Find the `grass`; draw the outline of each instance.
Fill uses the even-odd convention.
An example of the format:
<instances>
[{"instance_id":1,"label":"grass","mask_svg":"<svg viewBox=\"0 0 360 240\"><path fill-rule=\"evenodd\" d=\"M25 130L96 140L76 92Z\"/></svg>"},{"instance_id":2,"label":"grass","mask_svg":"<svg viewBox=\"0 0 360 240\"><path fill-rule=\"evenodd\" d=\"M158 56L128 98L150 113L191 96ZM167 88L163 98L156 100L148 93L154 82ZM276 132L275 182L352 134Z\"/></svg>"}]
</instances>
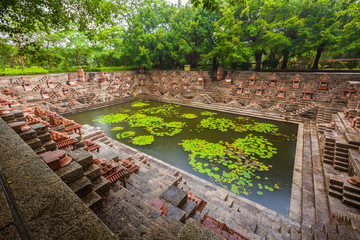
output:
<instances>
[{"instance_id":1,"label":"grass","mask_svg":"<svg viewBox=\"0 0 360 240\"><path fill-rule=\"evenodd\" d=\"M41 74L54 73L73 72L77 72L77 67L65 68L55 68L51 69L45 68L32 67L30 68L25 68L23 72L21 68L14 68L16 69L8 68L4 70L6 71L0 71L0 76L4 76L23 75L28 75ZM86 72L97 72L118 71L137 70L138 68L137 66L133 66L125 67L127 66L111 67L92 67L82 66L83 70Z\"/></svg>"}]
</instances>

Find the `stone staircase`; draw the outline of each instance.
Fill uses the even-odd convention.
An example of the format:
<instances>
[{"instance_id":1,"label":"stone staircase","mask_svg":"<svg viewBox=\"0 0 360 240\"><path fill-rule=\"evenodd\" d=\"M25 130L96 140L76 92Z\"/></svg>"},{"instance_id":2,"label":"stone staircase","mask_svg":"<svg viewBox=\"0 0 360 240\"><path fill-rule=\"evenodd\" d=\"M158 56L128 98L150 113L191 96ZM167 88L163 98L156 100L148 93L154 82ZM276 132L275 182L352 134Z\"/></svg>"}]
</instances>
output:
<instances>
[{"instance_id":1,"label":"stone staircase","mask_svg":"<svg viewBox=\"0 0 360 240\"><path fill-rule=\"evenodd\" d=\"M317 107L313 104L308 104L298 109L291 113L289 114L294 117L296 116L300 116L310 118L315 118L315 116L317 112Z\"/></svg>"},{"instance_id":2,"label":"stone staircase","mask_svg":"<svg viewBox=\"0 0 360 240\"><path fill-rule=\"evenodd\" d=\"M110 184L108 180L101 176L100 169L97 165L93 163L93 159L92 155L88 152L81 149L73 151L70 150L66 153L74 160L66 166L55 171L55 172L73 191L78 197L80 197L83 201L90 209L95 210L102 207L101 196L103 196L108 192L110 188Z\"/></svg>"}]
</instances>

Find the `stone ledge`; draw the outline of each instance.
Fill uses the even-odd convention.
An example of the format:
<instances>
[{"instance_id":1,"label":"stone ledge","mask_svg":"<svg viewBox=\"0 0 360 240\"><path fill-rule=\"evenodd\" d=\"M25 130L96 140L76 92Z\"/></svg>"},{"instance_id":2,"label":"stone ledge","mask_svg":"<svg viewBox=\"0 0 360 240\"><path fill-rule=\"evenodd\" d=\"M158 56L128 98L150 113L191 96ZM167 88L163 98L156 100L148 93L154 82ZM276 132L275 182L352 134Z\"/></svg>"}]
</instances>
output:
<instances>
[{"instance_id":1,"label":"stone ledge","mask_svg":"<svg viewBox=\"0 0 360 240\"><path fill-rule=\"evenodd\" d=\"M109 230L71 190L41 159L4 121L0 119L0 149L2 153L0 158L0 168L4 175L8 183L16 204L33 239L50 239L54 238L67 239L116 239L115 235ZM6 231L0 231L0 239L9 239L7 236L13 236L10 239L16 239L16 233L9 235L12 232ZM15 230L13 226L10 230Z\"/></svg>"}]
</instances>

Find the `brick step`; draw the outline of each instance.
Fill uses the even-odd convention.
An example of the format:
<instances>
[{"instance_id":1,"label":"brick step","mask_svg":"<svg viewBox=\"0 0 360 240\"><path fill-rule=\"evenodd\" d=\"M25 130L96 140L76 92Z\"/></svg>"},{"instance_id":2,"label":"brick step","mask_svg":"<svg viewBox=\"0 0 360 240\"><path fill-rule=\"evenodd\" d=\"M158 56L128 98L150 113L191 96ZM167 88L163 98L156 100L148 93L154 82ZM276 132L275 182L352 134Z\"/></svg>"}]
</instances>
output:
<instances>
[{"instance_id":1,"label":"brick step","mask_svg":"<svg viewBox=\"0 0 360 240\"><path fill-rule=\"evenodd\" d=\"M73 191L76 194L81 198L85 196L91 192L92 190L92 184L90 180L89 181L86 177L82 177L78 179L68 184L68 185Z\"/></svg>"}]
</instances>

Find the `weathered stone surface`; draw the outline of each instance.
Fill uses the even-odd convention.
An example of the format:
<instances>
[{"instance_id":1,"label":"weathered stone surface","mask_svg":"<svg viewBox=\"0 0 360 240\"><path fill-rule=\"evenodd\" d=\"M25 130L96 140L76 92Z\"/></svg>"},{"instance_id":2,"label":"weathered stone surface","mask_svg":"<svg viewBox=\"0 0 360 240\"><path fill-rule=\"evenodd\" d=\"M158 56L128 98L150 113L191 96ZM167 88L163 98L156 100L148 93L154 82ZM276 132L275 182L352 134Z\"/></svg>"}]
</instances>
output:
<instances>
[{"instance_id":1,"label":"weathered stone surface","mask_svg":"<svg viewBox=\"0 0 360 240\"><path fill-rule=\"evenodd\" d=\"M37 135L36 131L31 128L32 129L30 129L27 131L20 133L19 135L24 141L38 137L37 136Z\"/></svg>"},{"instance_id":2,"label":"weathered stone surface","mask_svg":"<svg viewBox=\"0 0 360 240\"><path fill-rule=\"evenodd\" d=\"M44 143L47 142L51 140L51 135L47 132L44 133L37 136L40 140L43 144Z\"/></svg>"},{"instance_id":3,"label":"weathered stone surface","mask_svg":"<svg viewBox=\"0 0 360 240\"><path fill-rule=\"evenodd\" d=\"M5 228L0 230L0 238L5 240L21 240L20 234L18 232L15 226L13 225L11 225Z\"/></svg>"},{"instance_id":4,"label":"weathered stone surface","mask_svg":"<svg viewBox=\"0 0 360 240\"><path fill-rule=\"evenodd\" d=\"M174 206L179 207L183 205L187 199L187 193L181 190L175 186L170 186L160 197L167 201L174 205Z\"/></svg>"},{"instance_id":5,"label":"weathered stone surface","mask_svg":"<svg viewBox=\"0 0 360 240\"><path fill-rule=\"evenodd\" d=\"M185 222L186 216L185 212L179 208L169 203L166 203L164 204L167 210L167 214L166 217L171 218L173 218L181 222Z\"/></svg>"},{"instance_id":6,"label":"weathered stone surface","mask_svg":"<svg viewBox=\"0 0 360 240\"><path fill-rule=\"evenodd\" d=\"M181 231L179 234L178 239L181 240L221 240L224 238L222 238L213 232L202 225L197 221L193 219L189 218L186 222Z\"/></svg>"},{"instance_id":7,"label":"weathered stone surface","mask_svg":"<svg viewBox=\"0 0 360 240\"><path fill-rule=\"evenodd\" d=\"M88 179L92 181L97 178L101 176L100 168L95 164L93 164L88 167L88 168L84 173L84 174Z\"/></svg>"},{"instance_id":8,"label":"weathered stone surface","mask_svg":"<svg viewBox=\"0 0 360 240\"><path fill-rule=\"evenodd\" d=\"M76 161L86 170L87 168L88 167L93 164L93 158L91 154L89 152L82 149L77 149L79 150L71 151L72 150L67 151L67 154L71 157Z\"/></svg>"},{"instance_id":9,"label":"weathered stone surface","mask_svg":"<svg viewBox=\"0 0 360 240\"><path fill-rule=\"evenodd\" d=\"M34 129L38 135L40 135L47 132L47 127L41 123L39 123L37 124L31 125L32 129Z\"/></svg>"},{"instance_id":10,"label":"weathered stone surface","mask_svg":"<svg viewBox=\"0 0 360 240\"><path fill-rule=\"evenodd\" d=\"M11 211L6 201L4 193L1 187L0 190L0 229L2 229L14 222Z\"/></svg>"},{"instance_id":11,"label":"weathered stone surface","mask_svg":"<svg viewBox=\"0 0 360 240\"><path fill-rule=\"evenodd\" d=\"M98 194L102 196L104 196L107 191L109 191L110 187L110 184L108 180L102 176L99 177L93 181L92 186L94 191Z\"/></svg>"},{"instance_id":12,"label":"weathered stone surface","mask_svg":"<svg viewBox=\"0 0 360 240\"><path fill-rule=\"evenodd\" d=\"M64 167L57 170L55 172L65 183L69 183L74 181L80 178L84 175L84 172L82 166L75 161L72 161L72 162Z\"/></svg>"},{"instance_id":13,"label":"weathered stone surface","mask_svg":"<svg viewBox=\"0 0 360 240\"><path fill-rule=\"evenodd\" d=\"M81 177L80 179L75 180L75 181L68 184L68 186L72 189L74 193L80 197L80 198L88 194L92 191L92 184L90 180L85 177Z\"/></svg>"}]
</instances>

